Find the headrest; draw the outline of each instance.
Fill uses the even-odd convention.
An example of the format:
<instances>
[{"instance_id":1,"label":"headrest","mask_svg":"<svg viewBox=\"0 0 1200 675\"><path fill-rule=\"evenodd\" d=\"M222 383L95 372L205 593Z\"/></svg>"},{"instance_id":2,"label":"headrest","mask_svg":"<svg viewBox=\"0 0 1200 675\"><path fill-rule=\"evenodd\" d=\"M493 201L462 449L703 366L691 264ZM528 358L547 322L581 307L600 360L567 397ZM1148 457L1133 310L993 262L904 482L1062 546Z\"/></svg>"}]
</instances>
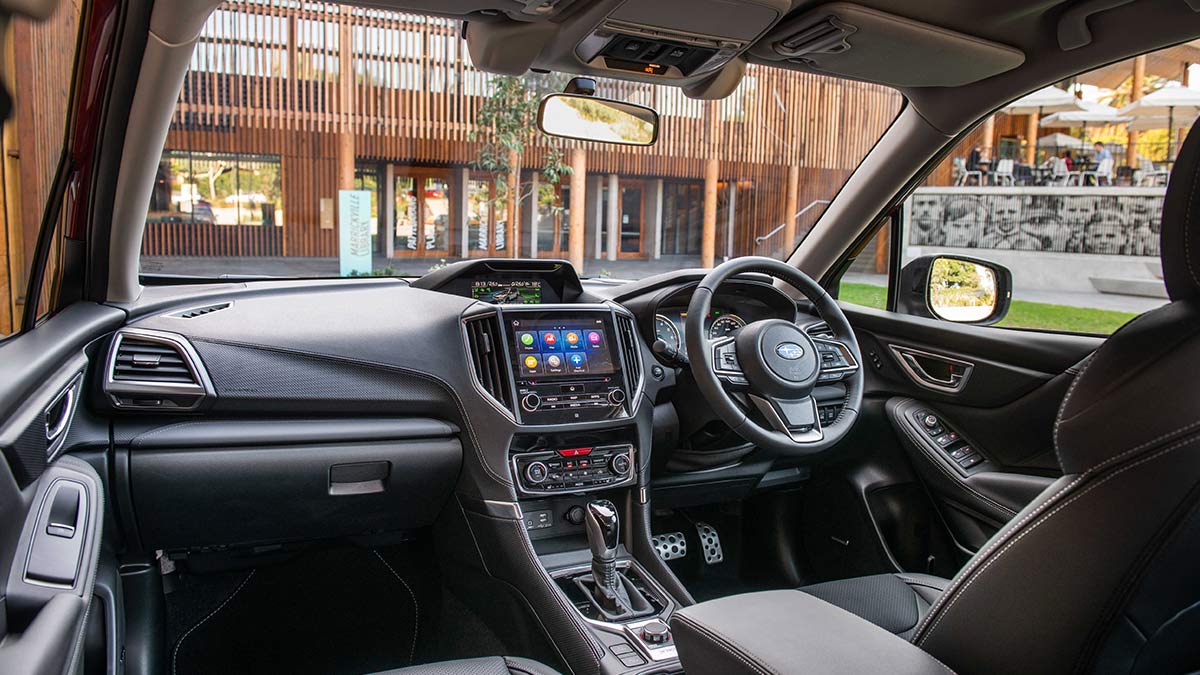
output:
<instances>
[{"instance_id":1,"label":"headrest","mask_svg":"<svg viewBox=\"0 0 1200 675\"><path fill-rule=\"evenodd\" d=\"M1163 206L1161 234L1161 259L1165 284L1170 298L1174 301L1200 297L1200 118L1193 125L1178 155L1171 174Z\"/></svg>"}]
</instances>

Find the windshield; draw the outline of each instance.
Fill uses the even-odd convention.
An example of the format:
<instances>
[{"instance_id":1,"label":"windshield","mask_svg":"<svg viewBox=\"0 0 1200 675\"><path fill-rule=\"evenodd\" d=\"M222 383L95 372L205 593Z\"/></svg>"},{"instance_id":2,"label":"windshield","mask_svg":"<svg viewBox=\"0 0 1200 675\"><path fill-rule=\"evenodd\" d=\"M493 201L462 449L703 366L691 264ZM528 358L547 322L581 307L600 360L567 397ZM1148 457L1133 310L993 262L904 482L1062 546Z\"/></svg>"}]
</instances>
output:
<instances>
[{"instance_id":1,"label":"windshield","mask_svg":"<svg viewBox=\"0 0 1200 675\"><path fill-rule=\"evenodd\" d=\"M633 279L684 267L708 266L740 255L786 256L803 237L901 108L900 94L880 86L751 65L736 92L719 102L691 101L677 88L599 79L595 95L652 107L662 116L658 140L649 147L571 141L536 132L537 103L544 94L562 90L571 76L556 74L498 77L473 69L456 20L319 3L229 2L208 20L183 84L148 210L141 260L142 274L291 276L420 275L449 262L474 257L568 258L574 249L581 275Z\"/></svg>"}]
</instances>

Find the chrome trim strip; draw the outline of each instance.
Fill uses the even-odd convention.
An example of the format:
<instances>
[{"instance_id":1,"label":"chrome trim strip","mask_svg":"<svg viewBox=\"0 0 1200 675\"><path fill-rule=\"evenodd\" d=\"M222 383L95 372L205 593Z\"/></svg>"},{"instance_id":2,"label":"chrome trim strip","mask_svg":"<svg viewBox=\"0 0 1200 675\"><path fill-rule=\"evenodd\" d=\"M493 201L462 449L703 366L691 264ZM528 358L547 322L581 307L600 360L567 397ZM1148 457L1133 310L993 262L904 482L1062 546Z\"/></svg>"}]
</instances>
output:
<instances>
[{"instance_id":1,"label":"chrome trim strip","mask_svg":"<svg viewBox=\"0 0 1200 675\"><path fill-rule=\"evenodd\" d=\"M114 336L106 361L102 388L114 407L129 410L165 410L159 407L130 405L120 403L116 394L142 395L151 397L155 395L189 395L198 397L194 404L169 409L173 411L184 411L195 410L206 398L215 396L215 390L198 354L192 345L184 336L163 331L137 328L121 328ZM177 349L196 384L114 379L116 358L121 344L126 336L167 345Z\"/></svg>"}]
</instances>

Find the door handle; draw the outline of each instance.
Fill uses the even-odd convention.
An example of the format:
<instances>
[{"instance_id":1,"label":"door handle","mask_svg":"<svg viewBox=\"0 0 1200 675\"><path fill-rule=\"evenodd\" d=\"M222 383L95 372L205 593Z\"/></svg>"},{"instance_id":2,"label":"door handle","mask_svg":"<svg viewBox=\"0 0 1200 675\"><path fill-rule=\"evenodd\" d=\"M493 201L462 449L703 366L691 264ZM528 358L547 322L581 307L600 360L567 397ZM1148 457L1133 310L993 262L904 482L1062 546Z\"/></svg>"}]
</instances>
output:
<instances>
[{"instance_id":1,"label":"door handle","mask_svg":"<svg viewBox=\"0 0 1200 675\"><path fill-rule=\"evenodd\" d=\"M917 384L925 388L950 393L956 393L964 387L974 367L974 363L942 355L896 345L888 345L902 369Z\"/></svg>"}]
</instances>

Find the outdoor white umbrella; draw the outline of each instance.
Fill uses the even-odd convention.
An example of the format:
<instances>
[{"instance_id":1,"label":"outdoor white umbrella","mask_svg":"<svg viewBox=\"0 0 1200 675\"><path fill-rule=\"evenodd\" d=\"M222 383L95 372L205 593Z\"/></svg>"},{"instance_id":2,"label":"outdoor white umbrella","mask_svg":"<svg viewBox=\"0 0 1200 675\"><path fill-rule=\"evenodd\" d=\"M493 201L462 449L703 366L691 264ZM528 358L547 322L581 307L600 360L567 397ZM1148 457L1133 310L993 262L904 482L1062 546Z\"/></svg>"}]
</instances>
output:
<instances>
[{"instance_id":1,"label":"outdoor white umbrella","mask_svg":"<svg viewBox=\"0 0 1200 675\"><path fill-rule=\"evenodd\" d=\"M1075 110L1080 110L1084 108L1083 102L1078 99L1072 94L1056 87L1048 86L1030 93L1002 108L1002 112L1014 115L1022 115L1054 113Z\"/></svg>"},{"instance_id":2,"label":"outdoor white umbrella","mask_svg":"<svg viewBox=\"0 0 1200 675\"><path fill-rule=\"evenodd\" d=\"M1200 91L1177 85L1164 87L1141 98L1120 109L1119 114L1133 118L1152 117L1167 117L1167 124L1158 128L1175 128L1175 117L1193 119L1200 114ZM1168 134L1168 158L1174 158L1173 134Z\"/></svg>"},{"instance_id":3,"label":"outdoor white umbrella","mask_svg":"<svg viewBox=\"0 0 1200 675\"><path fill-rule=\"evenodd\" d=\"M1132 121L1131 117L1122 116L1116 108L1098 103L1085 103L1083 109L1064 111L1048 115L1040 121L1040 126L1058 128L1081 128L1083 132L1083 137L1086 141L1088 124L1101 126Z\"/></svg>"},{"instance_id":4,"label":"outdoor white umbrella","mask_svg":"<svg viewBox=\"0 0 1200 675\"><path fill-rule=\"evenodd\" d=\"M1172 128L1172 130L1185 129L1190 128L1195 121L1195 117L1179 115L1172 118L1152 116L1133 118L1127 126L1128 130L1138 132L1152 130Z\"/></svg>"},{"instance_id":5,"label":"outdoor white umbrella","mask_svg":"<svg viewBox=\"0 0 1200 675\"><path fill-rule=\"evenodd\" d=\"M1060 148L1066 148L1070 150L1085 150L1088 146L1087 142L1069 135L1061 133L1054 133L1039 138L1037 142L1037 147L1041 149Z\"/></svg>"}]
</instances>

